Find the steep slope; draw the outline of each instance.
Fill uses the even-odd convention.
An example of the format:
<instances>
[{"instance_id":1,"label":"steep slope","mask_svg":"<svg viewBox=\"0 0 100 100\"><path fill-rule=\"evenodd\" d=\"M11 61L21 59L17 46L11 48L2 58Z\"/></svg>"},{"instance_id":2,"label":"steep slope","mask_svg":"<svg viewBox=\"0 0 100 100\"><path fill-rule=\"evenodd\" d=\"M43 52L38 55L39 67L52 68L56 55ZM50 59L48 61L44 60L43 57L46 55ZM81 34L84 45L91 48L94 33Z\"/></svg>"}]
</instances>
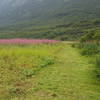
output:
<instances>
[{"instance_id":1,"label":"steep slope","mask_svg":"<svg viewBox=\"0 0 100 100\"><path fill-rule=\"evenodd\" d=\"M41 34L49 31L47 30L51 30L51 28L52 24L55 28L56 25L62 24L60 25L65 24L74 23L82 21L86 21L86 23L89 21L94 20L96 19L97 21L100 17L100 1L98 0L61 0L22 0L24 1L16 0L3 0L5 1L1 1L0 8L0 23L1 35L3 32L3 36L0 37L5 37L5 33L9 32L11 37L13 36L13 34L18 32L19 33L18 37L27 37L27 34L29 35L28 37L31 37L31 33L33 38L38 37L38 36L41 37L40 35L43 35ZM41 26L44 27L41 32L39 30L41 30ZM39 35L34 36L34 34L36 34L39 33ZM49 26L49 28L46 27ZM14 34L14 35L15 36L17 35ZM43 38L44 36L44 35L42 36ZM37 29L38 31L36 32ZM46 31L43 31L44 30Z\"/></svg>"}]
</instances>

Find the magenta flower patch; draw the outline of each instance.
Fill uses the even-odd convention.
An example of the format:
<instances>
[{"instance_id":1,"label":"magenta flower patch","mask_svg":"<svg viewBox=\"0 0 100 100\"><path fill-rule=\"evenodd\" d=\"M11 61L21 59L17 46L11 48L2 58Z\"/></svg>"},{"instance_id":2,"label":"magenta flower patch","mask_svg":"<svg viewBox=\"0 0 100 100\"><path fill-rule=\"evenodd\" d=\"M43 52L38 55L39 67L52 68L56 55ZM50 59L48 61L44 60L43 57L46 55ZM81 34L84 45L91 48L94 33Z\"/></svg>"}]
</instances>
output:
<instances>
[{"instance_id":1,"label":"magenta flower patch","mask_svg":"<svg viewBox=\"0 0 100 100\"><path fill-rule=\"evenodd\" d=\"M55 40L43 39L20 39L16 38L18 39L0 39L0 44L34 44L47 43L57 43L59 41Z\"/></svg>"}]
</instances>

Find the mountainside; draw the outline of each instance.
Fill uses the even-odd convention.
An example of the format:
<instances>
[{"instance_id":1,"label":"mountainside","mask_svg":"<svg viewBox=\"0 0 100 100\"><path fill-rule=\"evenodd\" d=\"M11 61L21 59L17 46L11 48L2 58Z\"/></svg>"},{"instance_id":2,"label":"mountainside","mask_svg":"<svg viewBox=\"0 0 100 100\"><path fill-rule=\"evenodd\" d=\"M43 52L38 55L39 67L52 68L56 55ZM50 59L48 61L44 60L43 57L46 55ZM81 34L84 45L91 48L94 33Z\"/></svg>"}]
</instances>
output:
<instances>
[{"instance_id":1,"label":"mountainside","mask_svg":"<svg viewBox=\"0 0 100 100\"><path fill-rule=\"evenodd\" d=\"M72 34L76 35L77 32L73 30L73 26L80 30L80 27L83 25L83 26L87 27L87 24L89 24L88 27L94 27L94 26L98 28L98 25L96 24L94 25L95 22L98 23L100 22L99 17L100 19L100 1L98 0L21 0L0 0L1 1L0 6L0 36L1 38L18 37L24 37L41 38L60 38L56 36L55 33L60 36L63 34L64 35L63 37L69 37L69 36L65 36L67 34L68 35L69 32L69 35L72 28ZM57 27L60 25L59 30ZM79 31L78 33L84 33ZM77 27L77 23L78 24L79 26ZM66 30L66 28L69 30L69 31ZM61 31L60 33L57 31ZM79 25L79 24L83 24L82 25ZM85 23L86 25L86 26L84 25ZM63 30L62 28L63 26ZM52 33L52 37L51 35ZM46 36L47 34L47 37Z\"/></svg>"}]
</instances>

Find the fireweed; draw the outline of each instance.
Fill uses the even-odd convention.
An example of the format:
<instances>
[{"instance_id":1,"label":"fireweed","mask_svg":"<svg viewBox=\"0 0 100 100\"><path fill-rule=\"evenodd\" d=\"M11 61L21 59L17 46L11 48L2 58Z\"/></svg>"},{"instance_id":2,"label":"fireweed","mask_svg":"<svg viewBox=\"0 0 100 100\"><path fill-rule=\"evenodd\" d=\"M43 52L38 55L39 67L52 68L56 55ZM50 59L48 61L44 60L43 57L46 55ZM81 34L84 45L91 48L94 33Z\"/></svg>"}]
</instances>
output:
<instances>
[{"instance_id":1,"label":"fireweed","mask_svg":"<svg viewBox=\"0 0 100 100\"><path fill-rule=\"evenodd\" d=\"M0 39L0 44L34 44L47 43L54 43L59 42L57 40L53 40L45 39Z\"/></svg>"}]
</instances>

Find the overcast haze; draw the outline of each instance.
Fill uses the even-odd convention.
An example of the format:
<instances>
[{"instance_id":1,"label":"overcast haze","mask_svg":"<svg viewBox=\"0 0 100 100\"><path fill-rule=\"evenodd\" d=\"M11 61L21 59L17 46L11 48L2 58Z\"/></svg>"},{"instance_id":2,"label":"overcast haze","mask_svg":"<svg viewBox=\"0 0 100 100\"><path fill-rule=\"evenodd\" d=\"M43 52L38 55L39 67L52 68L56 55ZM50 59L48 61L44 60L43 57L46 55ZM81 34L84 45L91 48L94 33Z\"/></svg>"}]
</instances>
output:
<instances>
[{"instance_id":1,"label":"overcast haze","mask_svg":"<svg viewBox=\"0 0 100 100\"><path fill-rule=\"evenodd\" d=\"M17 22L24 21L34 20L43 21L47 21L45 22L52 20L62 20L66 21L82 19L84 20L84 19L96 17L100 17L100 0L0 0L0 23L4 24L5 23L9 24L10 22L14 22L14 24L17 20Z\"/></svg>"}]
</instances>

